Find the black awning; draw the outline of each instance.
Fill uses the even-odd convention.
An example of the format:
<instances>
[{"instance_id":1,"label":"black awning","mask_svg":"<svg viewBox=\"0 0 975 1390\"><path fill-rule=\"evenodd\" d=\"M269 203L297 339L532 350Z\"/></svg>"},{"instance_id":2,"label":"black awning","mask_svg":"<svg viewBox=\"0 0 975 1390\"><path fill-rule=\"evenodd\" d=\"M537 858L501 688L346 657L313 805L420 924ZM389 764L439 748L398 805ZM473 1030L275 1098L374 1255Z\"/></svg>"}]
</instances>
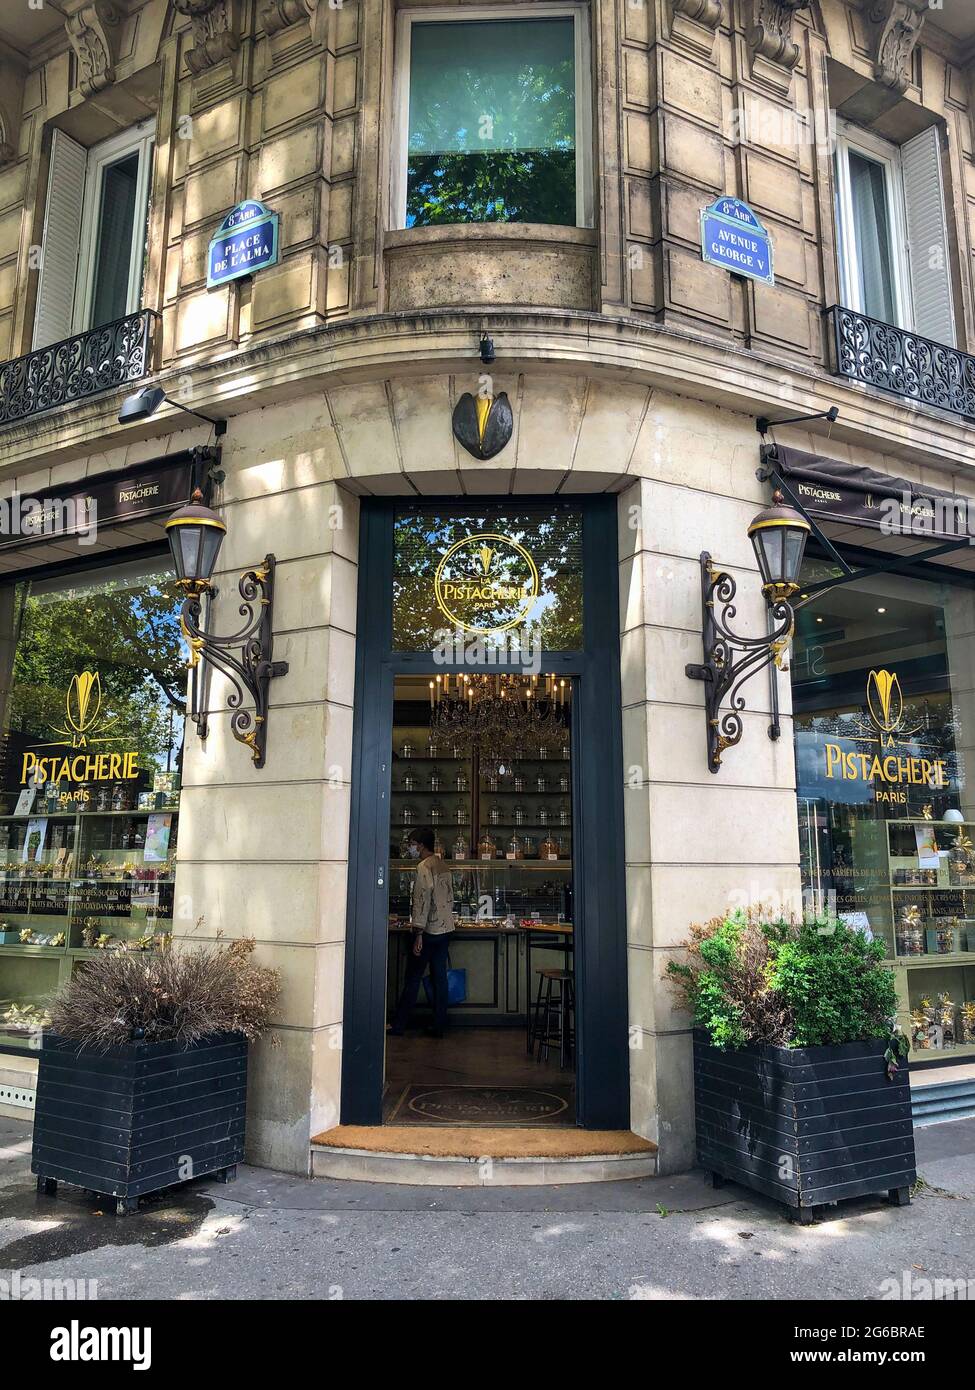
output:
<instances>
[{"instance_id":1,"label":"black awning","mask_svg":"<svg viewBox=\"0 0 975 1390\"><path fill-rule=\"evenodd\" d=\"M975 498L919 484L867 468L775 444L764 451L766 467L778 473L807 512L818 521L862 526L917 540L971 540L975 533Z\"/></svg>"}]
</instances>

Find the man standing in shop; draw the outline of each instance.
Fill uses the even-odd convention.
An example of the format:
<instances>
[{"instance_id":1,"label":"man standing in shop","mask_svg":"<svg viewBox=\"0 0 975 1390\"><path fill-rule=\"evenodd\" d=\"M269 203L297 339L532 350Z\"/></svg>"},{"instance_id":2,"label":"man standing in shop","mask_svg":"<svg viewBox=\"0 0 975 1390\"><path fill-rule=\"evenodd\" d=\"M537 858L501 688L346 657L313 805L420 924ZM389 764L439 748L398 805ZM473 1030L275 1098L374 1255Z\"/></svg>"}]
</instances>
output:
<instances>
[{"instance_id":1,"label":"man standing in shop","mask_svg":"<svg viewBox=\"0 0 975 1390\"><path fill-rule=\"evenodd\" d=\"M415 830L410 838L410 852L418 857L412 897L412 914L413 942L403 990L388 1032L399 1037L405 1032L417 1000L421 980L429 966L433 998L434 1022L431 1036L443 1038L447 1023L448 976L448 953L450 936L454 931L453 882L450 868L434 851L436 839L432 830L424 828Z\"/></svg>"}]
</instances>

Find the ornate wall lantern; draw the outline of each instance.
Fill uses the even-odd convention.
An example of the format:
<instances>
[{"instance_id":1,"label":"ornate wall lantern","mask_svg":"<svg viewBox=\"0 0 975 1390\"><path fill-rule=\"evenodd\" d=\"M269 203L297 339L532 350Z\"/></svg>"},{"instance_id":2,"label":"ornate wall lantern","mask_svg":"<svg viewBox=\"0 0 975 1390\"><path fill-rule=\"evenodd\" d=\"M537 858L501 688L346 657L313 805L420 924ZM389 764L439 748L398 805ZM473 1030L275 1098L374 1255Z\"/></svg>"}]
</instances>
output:
<instances>
[{"instance_id":1,"label":"ornate wall lantern","mask_svg":"<svg viewBox=\"0 0 975 1390\"><path fill-rule=\"evenodd\" d=\"M751 638L737 634L728 624L737 615L736 582L727 572L716 569L709 552L701 554L704 663L685 666L687 677L705 682L708 764L711 773L718 773L724 751L740 742L743 730L741 712L746 706L741 690L747 680L773 663L780 669L796 622L792 602L799 589L799 575L811 524L796 510L786 505L782 493L775 491L772 506L760 511L748 529L763 582L762 586L772 621L772 632ZM726 696L731 707L721 714L719 709Z\"/></svg>"},{"instance_id":2,"label":"ornate wall lantern","mask_svg":"<svg viewBox=\"0 0 975 1390\"><path fill-rule=\"evenodd\" d=\"M269 686L271 679L288 673L289 663L272 661L272 614L275 556L267 554L262 565L242 572L237 586L242 600L238 611L245 620L243 628L224 637L207 631L203 602L217 593L210 584L227 526L215 512L205 505L199 488L188 505L179 509L165 524L176 572L176 582L185 594L180 614L183 634L190 648L190 715L201 738L207 737L205 665L209 663L229 680L233 688L227 699L234 738L250 747L255 767L262 767L265 761ZM242 707L246 693L254 701L254 713Z\"/></svg>"}]
</instances>

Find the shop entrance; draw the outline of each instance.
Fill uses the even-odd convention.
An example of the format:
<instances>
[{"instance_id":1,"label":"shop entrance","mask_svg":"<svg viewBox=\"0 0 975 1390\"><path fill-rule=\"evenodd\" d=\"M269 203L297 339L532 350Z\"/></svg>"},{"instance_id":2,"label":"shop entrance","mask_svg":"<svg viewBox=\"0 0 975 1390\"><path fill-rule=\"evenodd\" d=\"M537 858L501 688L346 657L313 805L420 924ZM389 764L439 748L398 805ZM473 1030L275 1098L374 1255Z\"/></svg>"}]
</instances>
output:
<instances>
[{"instance_id":1,"label":"shop entrance","mask_svg":"<svg viewBox=\"0 0 975 1390\"><path fill-rule=\"evenodd\" d=\"M383 1116L385 1124L574 1124L576 1033L573 902L572 677L546 675L430 674L395 677L391 762L387 1035ZM431 958L438 951L447 958L447 1009L438 1019L435 994L445 981ZM432 915L440 943L427 936L429 952L415 955L416 927ZM447 870L440 915L422 886L434 874Z\"/></svg>"},{"instance_id":2,"label":"shop entrance","mask_svg":"<svg viewBox=\"0 0 975 1390\"><path fill-rule=\"evenodd\" d=\"M341 1119L346 1124L578 1125L595 1129L629 1129L629 1057L627 1025L616 499L601 497L571 503L548 499L458 499L409 507L395 501L362 503ZM410 971L415 884L427 857L439 866L441 908L449 897L451 994L445 1037L437 1037L436 993L427 968L410 1015L395 1012Z\"/></svg>"}]
</instances>

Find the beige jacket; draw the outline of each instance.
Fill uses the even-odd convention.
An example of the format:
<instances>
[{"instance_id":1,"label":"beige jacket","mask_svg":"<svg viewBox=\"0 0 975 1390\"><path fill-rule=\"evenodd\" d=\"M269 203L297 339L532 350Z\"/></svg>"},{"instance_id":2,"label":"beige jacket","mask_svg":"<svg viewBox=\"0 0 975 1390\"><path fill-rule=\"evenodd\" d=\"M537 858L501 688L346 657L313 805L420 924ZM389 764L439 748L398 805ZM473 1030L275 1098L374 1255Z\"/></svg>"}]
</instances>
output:
<instances>
[{"instance_id":1,"label":"beige jacket","mask_svg":"<svg viewBox=\"0 0 975 1390\"><path fill-rule=\"evenodd\" d=\"M454 931L453 892L453 881L450 867L437 855L429 855L418 864L413 888L412 907L412 925L414 930L433 935L445 934Z\"/></svg>"}]
</instances>

